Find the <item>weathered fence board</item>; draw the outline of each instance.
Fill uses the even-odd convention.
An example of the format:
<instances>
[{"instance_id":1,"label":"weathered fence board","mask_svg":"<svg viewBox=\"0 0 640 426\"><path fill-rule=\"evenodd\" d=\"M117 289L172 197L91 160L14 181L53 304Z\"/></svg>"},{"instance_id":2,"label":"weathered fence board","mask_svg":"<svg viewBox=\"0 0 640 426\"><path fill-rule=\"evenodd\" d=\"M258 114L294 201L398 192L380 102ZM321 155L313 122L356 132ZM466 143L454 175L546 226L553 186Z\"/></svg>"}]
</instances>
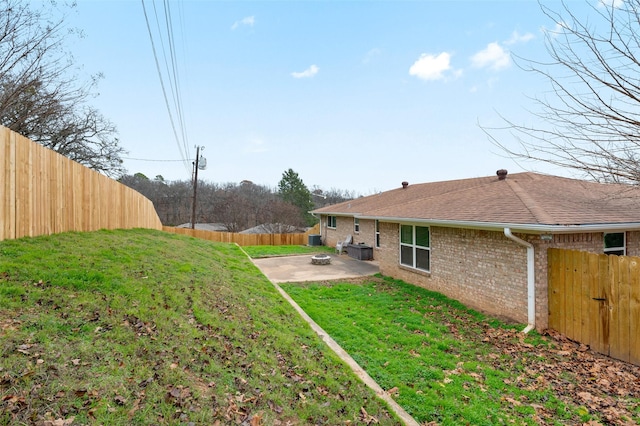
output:
<instances>
[{"instance_id":1,"label":"weathered fence board","mask_svg":"<svg viewBox=\"0 0 640 426\"><path fill-rule=\"evenodd\" d=\"M640 365L640 262L634 261L630 271L630 290L629 311L630 347L630 357L629 361L637 365Z\"/></svg>"},{"instance_id":2,"label":"weathered fence board","mask_svg":"<svg viewBox=\"0 0 640 426\"><path fill-rule=\"evenodd\" d=\"M565 317L560 314L563 310L564 302L563 298L565 293L562 287L564 280L560 278L561 268L562 263L559 257L562 253L561 251L548 251L548 277L549 285L548 290L549 294L548 303L548 309L549 313L548 322L549 328L556 330L564 330L565 328L561 321ZM555 283L552 287L551 283Z\"/></svg>"},{"instance_id":3,"label":"weathered fence board","mask_svg":"<svg viewBox=\"0 0 640 426\"><path fill-rule=\"evenodd\" d=\"M169 232L180 233L210 240L245 245L307 245L308 234L320 232L317 227L304 234L242 234L214 232L179 228L163 227L151 201L134 190L35 143L0 125L0 240L72 231L92 231L100 229L139 228L164 229Z\"/></svg>"},{"instance_id":4,"label":"weathered fence board","mask_svg":"<svg viewBox=\"0 0 640 426\"><path fill-rule=\"evenodd\" d=\"M152 202L132 189L95 171L91 170L4 127L0 127L0 240L50 234L68 231L92 231L100 229L133 228L163 229Z\"/></svg>"},{"instance_id":5,"label":"weathered fence board","mask_svg":"<svg viewBox=\"0 0 640 426\"><path fill-rule=\"evenodd\" d=\"M163 231L190 236L211 241L227 243L235 243L241 246L260 245L307 245L309 234L318 233L319 227L317 226L304 233L270 234L247 234L201 230L195 230L188 228L181 228L164 226Z\"/></svg>"},{"instance_id":6,"label":"weathered fence board","mask_svg":"<svg viewBox=\"0 0 640 426\"><path fill-rule=\"evenodd\" d=\"M607 255L557 249L548 249L549 267L548 271L549 285L549 327L572 339L588 345L595 351L626 361L640 365L640 258L624 256Z\"/></svg>"}]
</instances>

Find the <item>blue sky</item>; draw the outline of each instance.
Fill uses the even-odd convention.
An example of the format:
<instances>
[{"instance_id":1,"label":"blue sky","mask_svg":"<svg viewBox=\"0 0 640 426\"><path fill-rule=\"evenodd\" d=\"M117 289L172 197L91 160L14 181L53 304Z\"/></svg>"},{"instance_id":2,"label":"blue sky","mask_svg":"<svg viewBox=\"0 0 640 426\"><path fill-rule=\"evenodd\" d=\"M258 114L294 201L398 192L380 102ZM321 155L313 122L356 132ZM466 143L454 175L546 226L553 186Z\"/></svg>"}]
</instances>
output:
<instances>
[{"instance_id":1,"label":"blue sky","mask_svg":"<svg viewBox=\"0 0 640 426\"><path fill-rule=\"evenodd\" d=\"M174 137L157 70L141 1L81 0L66 22L85 31L82 39L69 41L69 47L85 74L104 73L92 104L118 127L121 144L129 152L124 164L130 173L141 172L150 177L160 175L169 180L190 180L195 145L203 146L208 166L198 177L211 182L239 182L244 179L275 188L284 171L292 167L309 187L348 189L364 195L397 187L404 181L415 183L492 175L502 167L512 173L524 170L493 146L478 124L490 127L500 125L499 113L521 123L532 123L530 98L551 89L544 80L515 66L510 53L529 58L546 58L542 29L553 26L536 1L230 1L171 1L170 6L184 127L177 126L179 141ZM144 0L166 85L170 79L164 68L168 47L166 29L158 30L153 7L157 8L159 19L165 19L161 0ZM550 166L530 164L525 168L556 174L567 174ZM577 0L566 3L572 8L588 10L586 3ZM502 143L511 143L507 134L499 134ZM180 161L185 146L187 163ZM560 2L544 2L548 5L560 7Z\"/></svg>"}]
</instances>

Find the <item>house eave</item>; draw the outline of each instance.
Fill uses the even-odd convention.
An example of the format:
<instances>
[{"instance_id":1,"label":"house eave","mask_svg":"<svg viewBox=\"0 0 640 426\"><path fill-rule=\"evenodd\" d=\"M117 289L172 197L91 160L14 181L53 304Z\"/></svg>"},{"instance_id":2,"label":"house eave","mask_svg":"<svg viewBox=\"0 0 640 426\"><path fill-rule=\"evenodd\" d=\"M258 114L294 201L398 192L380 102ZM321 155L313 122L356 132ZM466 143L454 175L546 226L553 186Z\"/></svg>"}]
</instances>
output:
<instances>
[{"instance_id":1,"label":"house eave","mask_svg":"<svg viewBox=\"0 0 640 426\"><path fill-rule=\"evenodd\" d=\"M319 216L323 215L330 216L353 217L362 217L360 214L356 213L333 212L325 212L311 211L310 213L315 216Z\"/></svg>"},{"instance_id":2,"label":"house eave","mask_svg":"<svg viewBox=\"0 0 640 426\"><path fill-rule=\"evenodd\" d=\"M609 223L587 224L563 225L532 224L520 223L494 222L460 221L433 219L406 218L404 217L383 217L364 215L348 215L363 219L378 220L384 222L411 223L447 227L498 231L502 232L504 228L509 228L515 232L531 234L567 234L585 232L589 233L594 232L608 232L640 230L640 222L622 223Z\"/></svg>"}]
</instances>

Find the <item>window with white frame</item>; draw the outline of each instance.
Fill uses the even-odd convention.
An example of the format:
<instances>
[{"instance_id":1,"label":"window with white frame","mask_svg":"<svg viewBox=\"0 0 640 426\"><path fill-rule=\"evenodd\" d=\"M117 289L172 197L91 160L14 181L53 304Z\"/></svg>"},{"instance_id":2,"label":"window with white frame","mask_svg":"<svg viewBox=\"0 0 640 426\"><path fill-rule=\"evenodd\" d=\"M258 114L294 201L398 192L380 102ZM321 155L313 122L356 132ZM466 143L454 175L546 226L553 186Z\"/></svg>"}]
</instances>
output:
<instances>
[{"instance_id":1,"label":"window with white frame","mask_svg":"<svg viewBox=\"0 0 640 426\"><path fill-rule=\"evenodd\" d=\"M620 232L616 233L604 233L604 254L622 255L626 255L626 249L625 232Z\"/></svg>"},{"instance_id":2,"label":"window with white frame","mask_svg":"<svg viewBox=\"0 0 640 426\"><path fill-rule=\"evenodd\" d=\"M359 234L360 230L359 218L354 218L354 232Z\"/></svg>"},{"instance_id":3,"label":"window with white frame","mask_svg":"<svg viewBox=\"0 0 640 426\"><path fill-rule=\"evenodd\" d=\"M380 247L380 234L379 221L377 220L375 220L375 245L376 247Z\"/></svg>"},{"instance_id":4,"label":"window with white frame","mask_svg":"<svg viewBox=\"0 0 640 426\"><path fill-rule=\"evenodd\" d=\"M425 271L430 271L430 227L410 225L400 225L400 264L409 267Z\"/></svg>"},{"instance_id":5,"label":"window with white frame","mask_svg":"<svg viewBox=\"0 0 640 426\"><path fill-rule=\"evenodd\" d=\"M327 227L336 229L336 227L337 220L336 216L329 215L328 217L327 215Z\"/></svg>"}]
</instances>

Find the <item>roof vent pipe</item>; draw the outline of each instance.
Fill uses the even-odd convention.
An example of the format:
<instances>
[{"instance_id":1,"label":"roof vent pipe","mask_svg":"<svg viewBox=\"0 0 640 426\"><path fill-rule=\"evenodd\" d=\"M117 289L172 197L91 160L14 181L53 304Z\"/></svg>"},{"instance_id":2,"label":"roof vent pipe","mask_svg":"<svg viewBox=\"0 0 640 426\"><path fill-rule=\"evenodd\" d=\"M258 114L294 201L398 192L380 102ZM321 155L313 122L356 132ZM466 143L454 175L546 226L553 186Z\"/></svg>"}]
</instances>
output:
<instances>
[{"instance_id":1,"label":"roof vent pipe","mask_svg":"<svg viewBox=\"0 0 640 426\"><path fill-rule=\"evenodd\" d=\"M499 180L505 180L507 176L508 172L506 169L498 169L496 173L498 177Z\"/></svg>"},{"instance_id":2,"label":"roof vent pipe","mask_svg":"<svg viewBox=\"0 0 640 426\"><path fill-rule=\"evenodd\" d=\"M409 183L407 181L403 181L402 184L402 188L405 189L408 187Z\"/></svg>"}]
</instances>

